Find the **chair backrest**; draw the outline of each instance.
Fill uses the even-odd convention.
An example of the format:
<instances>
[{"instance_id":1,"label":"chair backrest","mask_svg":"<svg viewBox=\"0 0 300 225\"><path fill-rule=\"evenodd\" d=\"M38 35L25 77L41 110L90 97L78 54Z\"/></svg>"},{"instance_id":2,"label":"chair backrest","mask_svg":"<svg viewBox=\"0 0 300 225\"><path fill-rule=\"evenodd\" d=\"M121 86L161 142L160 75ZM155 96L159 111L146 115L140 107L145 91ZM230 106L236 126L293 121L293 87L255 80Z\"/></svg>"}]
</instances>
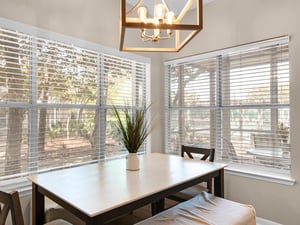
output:
<instances>
[{"instance_id":1,"label":"chair backrest","mask_svg":"<svg viewBox=\"0 0 300 225\"><path fill-rule=\"evenodd\" d=\"M203 156L199 159L203 160L207 160L207 157L209 161L212 162L214 161L214 157L215 149L211 148L204 148L200 147L188 146L182 145L181 148L181 156L184 157L185 155L186 154L189 158L194 159L193 153L194 154L200 155Z\"/></svg>"},{"instance_id":2,"label":"chair backrest","mask_svg":"<svg viewBox=\"0 0 300 225\"><path fill-rule=\"evenodd\" d=\"M13 193L8 193L1 191L0 192L0 225L5 225L6 220L9 212L10 210L12 221L12 225L24 225L24 221L22 211L20 202L19 195L17 191L11 192Z\"/></svg>"}]
</instances>

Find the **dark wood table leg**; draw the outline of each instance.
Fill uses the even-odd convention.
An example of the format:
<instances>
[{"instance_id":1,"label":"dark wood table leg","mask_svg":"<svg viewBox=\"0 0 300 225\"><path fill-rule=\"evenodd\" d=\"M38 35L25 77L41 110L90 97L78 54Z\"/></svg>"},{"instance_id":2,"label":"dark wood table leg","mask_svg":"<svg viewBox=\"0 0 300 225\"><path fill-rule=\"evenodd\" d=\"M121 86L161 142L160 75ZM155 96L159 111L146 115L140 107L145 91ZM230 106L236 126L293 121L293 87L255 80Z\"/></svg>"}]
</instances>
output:
<instances>
[{"instance_id":1,"label":"dark wood table leg","mask_svg":"<svg viewBox=\"0 0 300 225\"><path fill-rule=\"evenodd\" d=\"M39 192L38 190L38 186L33 183L32 186L32 224L35 225L40 225L44 224L44 218L45 204L44 195Z\"/></svg>"},{"instance_id":2,"label":"dark wood table leg","mask_svg":"<svg viewBox=\"0 0 300 225\"><path fill-rule=\"evenodd\" d=\"M164 210L165 200L163 199L160 200L151 204L152 216Z\"/></svg>"},{"instance_id":3,"label":"dark wood table leg","mask_svg":"<svg viewBox=\"0 0 300 225\"><path fill-rule=\"evenodd\" d=\"M217 196L224 198L224 169L220 169L222 170L219 170L219 176L215 177L214 180L214 194Z\"/></svg>"}]
</instances>

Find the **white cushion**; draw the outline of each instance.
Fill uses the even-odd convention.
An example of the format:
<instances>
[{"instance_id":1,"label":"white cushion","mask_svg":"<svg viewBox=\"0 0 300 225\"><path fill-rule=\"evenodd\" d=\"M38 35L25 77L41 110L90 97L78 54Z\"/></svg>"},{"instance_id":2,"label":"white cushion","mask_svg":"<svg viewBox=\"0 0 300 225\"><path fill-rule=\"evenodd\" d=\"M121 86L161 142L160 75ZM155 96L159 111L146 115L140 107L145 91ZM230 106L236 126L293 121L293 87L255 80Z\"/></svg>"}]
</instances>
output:
<instances>
[{"instance_id":1,"label":"white cushion","mask_svg":"<svg viewBox=\"0 0 300 225\"><path fill-rule=\"evenodd\" d=\"M217 197L206 192L202 192L202 193L187 201L181 203L156 215L138 223L135 225L199 225L203 224L208 225L256 225L256 215L254 207L250 205L243 204Z\"/></svg>"}]
</instances>

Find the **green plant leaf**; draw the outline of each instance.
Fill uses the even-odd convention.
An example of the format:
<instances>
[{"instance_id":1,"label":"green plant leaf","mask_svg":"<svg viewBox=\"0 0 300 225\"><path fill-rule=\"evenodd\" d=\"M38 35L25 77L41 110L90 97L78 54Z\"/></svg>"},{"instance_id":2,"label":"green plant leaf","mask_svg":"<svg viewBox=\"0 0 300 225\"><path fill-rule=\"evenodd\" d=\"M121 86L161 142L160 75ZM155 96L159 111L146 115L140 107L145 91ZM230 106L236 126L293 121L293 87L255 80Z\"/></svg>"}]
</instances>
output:
<instances>
[{"instance_id":1,"label":"green plant leaf","mask_svg":"<svg viewBox=\"0 0 300 225\"><path fill-rule=\"evenodd\" d=\"M118 131L120 133L121 139L125 147L128 151L130 153L136 153L138 150L150 133L149 124L146 119L147 115L147 111L149 110L150 106L149 104L149 106L142 109L132 109L131 111L127 108L123 111L124 115L122 116L119 111L114 105L113 108L113 112L116 119L116 124L115 124Z\"/></svg>"}]
</instances>

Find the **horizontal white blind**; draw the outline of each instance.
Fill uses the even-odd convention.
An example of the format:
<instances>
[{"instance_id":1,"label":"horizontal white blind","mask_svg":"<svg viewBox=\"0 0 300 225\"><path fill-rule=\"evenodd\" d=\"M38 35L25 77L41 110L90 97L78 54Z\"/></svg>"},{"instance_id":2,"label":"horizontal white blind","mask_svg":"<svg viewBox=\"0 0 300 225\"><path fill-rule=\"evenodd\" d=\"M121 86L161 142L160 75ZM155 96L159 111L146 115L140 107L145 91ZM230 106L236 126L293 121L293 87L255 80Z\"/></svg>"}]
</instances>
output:
<instances>
[{"instance_id":1,"label":"horizontal white blind","mask_svg":"<svg viewBox=\"0 0 300 225\"><path fill-rule=\"evenodd\" d=\"M231 94L222 93L223 105L243 105L260 104L262 105L275 103L288 104L289 102L289 75L288 52L288 44L283 45L276 45L247 51L238 53L224 55L222 58L222 81L230 79L229 83L225 81L222 87L224 92L229 91Z\"/></svg>"},{"instance_id":2,"label":"horizontal white blind","mask_svg":"<svg viewBox=\"0 0 300 225\"><path fill-rule=\"evenodd\" d=\"M289 113L289 71L288 48L288 37L279 38L223 50L166 62L166 91L167 125L166 123L167 147L171 153L178 153L182 144L212 147L216 149L216 159L232 163L240 163L255 166L261 170L272 170L284 174L289 173L291 167L289 133L290 122Z\"/></svg>"},{"instance_id":3,"label":"horizontal white blind","mask_svg":"<svg viewBox=\"0 0 300 225\"><path fill-rule=\"evenodd\" d=\"M11 175L15 173L15 171L20 172L20 168L23 168L24 173L28 171L27 164L26 164L28 156L28 141L27 137L28 131L28 122L23 121L28 114L28 108L26 107L30 101L30 80L29 69L30 65L29 60L31 53L30 36L26 34L6 29L0 29L0 103L3 107L0 108L0 137L1 141L0 148L0 176L7 175ZM6 150L10 148L10 152Z\"/></svg>"},{"instance_id":4,"label":"horizontal white blind","mask_svg":"<svg viewBox=\"0 0 300 225\"><path fill-rule=\"evenodd\" d=\"M107 105L121 105L140 106L144 106L146 102L146 88L145 90L146 82L145 74L147 70L145 62L143 63L114 56L105 54L103 54L103 72L104 76L103 80L104 92L104 99L103 103Z\"/></svg>"},{"instance_id":5,"label":"horizontal white blind","mask_svg":"<svg viewBox=\"0 0 300 225\"><path fill-rule=\"evenodd\" d=\"M264 167L279 169L279 173L284 173L290 170L289 117L289 72L288 49L288 42L279 44L275 44L271 42L268 46L246 49L242 51L227 54L222 56L222 70L220 99L222 100L220 106L221 112L221 116L217 122L221 124L222 128L220 134L223 139L219 139L218 145L222 147L220 158L228 159L234 162L240 162L257 165L263 165Z\"/></svg>"},{"instance_id":6,"label":"horizontal white blind","mask_svg":"<svg viewBox=\"0 0 300 225\"><path fill-rule=\"evenodd\" d=\"M32 43L34 48L36 46L37 57L38 95L38 103L59 104L65 103L68 104L79 104L83 105L90 104L96 104L98 87L98 56L97 52L77 47L72 45L44 39L38 38L35 43Z\"/></svg>"},{"instance_id":7,"label":"horizontal white blind","mask_svg":"<svg viewBox=\"0 0 300 225\"><path fill-rule=\"evenodd\" d=\"M0 74L1 72L0 81L0 102L16 102L29 103L29 86L30 82L29 71L29 60L31 52L30 36L26 34L5 29L0 29Z\"/></svg>"},{"instance_id":8,"label":"horizontal white blind","mask_svg":"<svg viewBox=\"0 0 300 225\"><path fill-rule=\"evenodd\" d=\"M0 35L0 180L19 177L38 172L77 165L110 158L123 156L126 152L119 139L114 126L114 116L112 112L112 104L120 108L129 107L146 107L146 75L149 75L149 67L148 63L120 57L70 44L67 37L65 42L35 36L4 28L0 28ZM145 144L139 152L143 152L147 149Z\"/></svg>"},{"instance_id":9,"label":"horizontal white blind","mask_svg":"<svg viewBox=\"0 0 300 225\"><path fill-rule=\"evenodd\" d=\"M214 140L214 136L212 130L214 130L214 124L216 97L215 93L216 87L216 78L217 68L216 59L214 56L213 58L198 60L187 63L174 64L169 66L169 80L167 89L169 90L168 96L169 102L169 124L167 125L169 128L169 132L168 147L169 151L179 153L180 151L181 145L210 146Z\"/></svg>"},{"instance_id":10,"label":"horizontal white blind","mask_svg":"<svg viewBox=\"0 0 300 225\"><path fill-rule=\"evenodd\" d=\"M103 89L103 95L102 104L106 106L105 115L107 123L106 124L106 131L105 136L106 142L105 155L111 157L115 157L126 153L127 151L123 145L122 147L119 137L119 135L116 131L114 124L116 119L113 113L112 106L116 106L121 111L125 108L135 109L136 108L142 108L146 106L146 76L149 72L146 64L136 61L105 54L102 54L103 64L103 79L101 80ZM146 142L139 148L139 153L146 152Z\"/></svg>"},{"instance_id":11,"label":"horizontal white blind","mask_svg":"<svg viewBox=\"0 0 300 225\"><path fill-rule=\"evenodd\" d=\"M171 107L174 107L178 106L183 107L211 106L215 101L215 95L211 95L211 89L215 89L216 66L216 62L215 58L196 61L189 63L172 65L170 70L170 89Z\"/></svg>"}]
</instances>

